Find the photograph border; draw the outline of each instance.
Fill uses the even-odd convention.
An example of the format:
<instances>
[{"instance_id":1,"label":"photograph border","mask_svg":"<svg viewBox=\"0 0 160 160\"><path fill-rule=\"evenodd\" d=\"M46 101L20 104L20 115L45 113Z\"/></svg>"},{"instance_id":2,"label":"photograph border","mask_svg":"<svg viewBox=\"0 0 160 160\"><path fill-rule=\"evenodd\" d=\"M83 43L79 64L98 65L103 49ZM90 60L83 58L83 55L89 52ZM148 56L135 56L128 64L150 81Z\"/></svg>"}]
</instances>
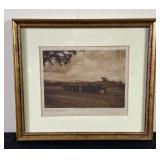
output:
<instances>
[{"instance_id":1,"label":"photograph border","mask_svg":"<svg viewBox=\"0 0 160 160\"><path fill-rule=\"evenodd\" d=\"M61 111L56 113L55 109L51 108L45 108L44 105L44 92L43 94L44 88L44 77L43 68L42 63L43 65L42 58L43 60L42 54L41 56L43 50L58 48L56 49L61 48L65 49L72 48L76 49L83 48L81 49L85 48L89 49L90 48L95 48L99 49L103 48L112 48L114 51L114 48L120 49L125 48L126 52L125 59L125 93L124 98L125 96L124 103L124 108L114 108L98 107L97 110L98 113L96 115L101 116L106 116L104 115L111 116L118 115L116 116L127 115L128 113L128 98L129 74L129 52L130 48L129 45L122 45L118 46L116 45L114 46L60 46L62 47L56 46L41 46L39 47L40 65L41 84L41 108L42 110L41 115L45 117L45 116L95 116L95 112L94 110L94 114L91 110L94 108L88 107L90 108L85 107L83 107L88 109L92 112L90 114L88 110L87 113L81 112L83 113L75 113L74 111L74 115L71 114L73 113L68 110L67 113L63 113L66 111L62 111L65 109L66 110L67 108L62 108L62 109L58 107L57 111ZM102 111L98 110L98 108L100 108L104 110ZM69 109L72 107L68 108L68 109ZM114 110L117 109L117 111ZM54 112L55 110L55 114Z\"/></svg>"},{"instance_id":2,"label":"photograph border","mask_svg":"<svg viewBox=\"0 0 160 160\"><path fill-rule=\"evenodd\" d=\"M155 83L155 69L156 59L155 54L156 56L155 43L155 19L12 19L13 43L13 48L14 66L15 84L16 106L16 129L17 127L16 136L18 141L41 140L151 140L153 135L153 121L154 105ZM23 77L22 60L21 37L21 28L25 27L34 28L55 28L53 27L60 28L77 28L75 27L84 28L104 28L111 27L117 28L121 27L122 28L129 27L133 28L134 27L145 27L149 28L148 52L147 63L146 87L145 106L145 132L42 132L26 133L25 130L24 107Z\"/></svg>"}]
</instances>

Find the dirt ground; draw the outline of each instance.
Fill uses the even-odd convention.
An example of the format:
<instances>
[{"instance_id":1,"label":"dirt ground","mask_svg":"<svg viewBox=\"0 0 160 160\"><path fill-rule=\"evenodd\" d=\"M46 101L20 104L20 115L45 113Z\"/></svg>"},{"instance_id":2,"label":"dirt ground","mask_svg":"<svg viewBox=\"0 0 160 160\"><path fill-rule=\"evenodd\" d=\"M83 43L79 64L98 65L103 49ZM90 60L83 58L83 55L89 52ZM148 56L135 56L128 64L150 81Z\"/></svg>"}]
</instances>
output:
<instances>
[{"instance_id":1,"label":"dirt ground","mask_svg":"<svg viewBox=\"0 0 160 160\"><path fill-rule=\"evenodd\" d=\"M68 92L66 90L66 92L60 87L55 86L51 87L44 86L44 93L45 107L48 108L92 108L90 107L102 108L106 107L111 108L120 108L124 107L124 92L119 93L105 94L100 94L86 93Z\"/></svg>"}]
</instances>

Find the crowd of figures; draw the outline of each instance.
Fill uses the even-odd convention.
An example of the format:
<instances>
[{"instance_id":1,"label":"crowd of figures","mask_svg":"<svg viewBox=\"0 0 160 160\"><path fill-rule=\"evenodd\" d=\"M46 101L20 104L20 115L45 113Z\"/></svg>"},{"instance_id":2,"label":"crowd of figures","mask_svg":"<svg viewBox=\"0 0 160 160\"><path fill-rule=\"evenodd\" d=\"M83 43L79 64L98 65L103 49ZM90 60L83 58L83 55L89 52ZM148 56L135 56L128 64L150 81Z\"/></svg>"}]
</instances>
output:
<instances>
[{"instance_id":1,"label":"crowd of figures","mask_svg":"<svg viewBox=\"0 0 160 160\"><path fill-rule=\"evenodd\" d=\"M121 81L111 81L104 77L102 77L102 81L90 82L62 82L60 85L65 92L82 92L98 94L105 94L113 92L120 92L125 91L125 83L124 83Z\"/></svg>"},{"instance_id":2,"label":"crowd of figures","mask_svg":"<svg viewBox=\"0 0 160 160\"><path fill-rule=\"evenodd\" d=\"M75 85L63 85L63 88L65 92L83 92L92 93L96 93L94 94L99 93L104 94L105 92L105 88L101 86L103 85L99 84L95 85L88 84L84 85L83 83L83 85L79 84Z\"/></svg>"}]
</instances>

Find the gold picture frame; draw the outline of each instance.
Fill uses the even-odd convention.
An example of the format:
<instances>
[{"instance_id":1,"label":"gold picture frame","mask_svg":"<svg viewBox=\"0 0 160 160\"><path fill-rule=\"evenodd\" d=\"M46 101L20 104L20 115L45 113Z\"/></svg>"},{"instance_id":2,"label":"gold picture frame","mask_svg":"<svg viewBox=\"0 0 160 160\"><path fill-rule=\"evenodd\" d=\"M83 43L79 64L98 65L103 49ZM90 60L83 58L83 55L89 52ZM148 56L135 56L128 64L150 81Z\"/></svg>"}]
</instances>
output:
<instances>
[{"instance_id":1,"label":"gold picture frame","mask_svg":"<svg viewBox=\"0 0 160 160\"><path fill-rule=\"evenodd\" d=\"M16 106L16 125L17 129L16 133L18 141L43 140L152 140L153 128L154 102L155 84L155 66L156 62L155 37L155 19L12 19L13 41L13 46L14 66L15 84ZM144 119L145 127L144 132L30 132L32 133L25 132L24 103L23 77L22 57L21 29L26 27L33 28L108 28L126 28L124 27L132 28L136 28L146 27L149 29L148 52L147 63L146 86L145 109L145 121Z\"/></svg>"}]
</instances>

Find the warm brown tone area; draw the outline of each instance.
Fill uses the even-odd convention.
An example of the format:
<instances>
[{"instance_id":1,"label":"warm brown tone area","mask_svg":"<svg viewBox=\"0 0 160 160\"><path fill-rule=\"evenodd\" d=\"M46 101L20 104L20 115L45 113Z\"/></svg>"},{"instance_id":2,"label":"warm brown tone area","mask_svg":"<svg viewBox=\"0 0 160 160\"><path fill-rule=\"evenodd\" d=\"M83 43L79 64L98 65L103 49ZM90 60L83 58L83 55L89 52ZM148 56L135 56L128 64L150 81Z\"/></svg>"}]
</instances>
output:
<instances>
[{"instance_id":1,"label":"warm brown tone area","mask_svg":"<svg viewBox=\"0 0 160 160\"><path fill-rule=\"evenodd\" d=\"M70 50L49 50L48 61L46 59L47 49L43 53L43 62L44 80L44 96L45 108L125 108L125 74L126 62L126 49L116 49L116 47L112 47L112 50L106 48L105 50L97 50L83 50L83 46L80 50L73 50L76 54L71 57L68 63L64 64L65 60L64 55L68 55ZM89 47L93 49L95 47ZM52 54L55 52L57 54ZM52 60L56 58L57 60Z\"/></svg>"},{"instance_id":2,"label":"warm brown tone area","mask_svg":"<svg viewBox=\"0 0 160 160\"><path fill-rule=\"evenodd\" d=\"M58 63L54 63L54 65L49 65L48 67L47 63L44 67L44 79L50 81L54 82L59 81L67 81L65 82L74 81L85 81L89 82L100 81L102 77L105 77L112 81L120 81L125 82L125 71L126 55L126 51L127 47L124 48L126 49L116 49L119 47L105 47L106 49L101 51L101 47L97 47L100 49L98 50L83 50L82 51L83 47L81 47L81 50L75 50L77 54L72 56L69 63L64 65L62 65ZM89 48L94 49L94 46Z\"/></svg>"}]
</instances>

